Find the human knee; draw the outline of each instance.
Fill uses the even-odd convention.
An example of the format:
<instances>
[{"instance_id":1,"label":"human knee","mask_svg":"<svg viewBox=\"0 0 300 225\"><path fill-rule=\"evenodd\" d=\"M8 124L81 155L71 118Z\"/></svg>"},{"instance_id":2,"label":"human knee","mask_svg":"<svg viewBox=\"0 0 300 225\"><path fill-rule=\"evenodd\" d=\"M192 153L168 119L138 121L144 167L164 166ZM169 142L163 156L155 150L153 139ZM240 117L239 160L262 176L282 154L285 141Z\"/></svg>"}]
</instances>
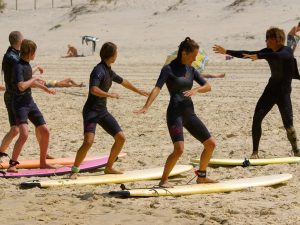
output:
<instances>
[{"instance_id":1,"label":"human knee","mask_svg":"<svg viewBox=\"0 0 300 225\"><path fill-rule=\"evenodd\" d=\"M181 156L183 154L184 150L184 146L182 145L175 145L174 148L174 152L177 156Z\"/></svg>"},{"instance_id":2,"label":"human knee","mask_svg":"<svg viewBox=\"0 0 300 225\"><path fill-rule=\"evenodd\" d=\"M16 126L12 126L10 130L10 134L14 137L18 135L19 133L19 128Z\"/></svg>"},{"instance_id":3,"label":"human knee","mask_svg":"<svg viewBox=\"0 0 300 225\"><path fill-rule=\"evenodd\" d=\"M116 137L114 137L116 142L121 143L125 143L126 139L126 138L123 132L119 132L119 133L114 136Z\"/></svg>"},{"instance_id":4,"label":"human knee","mask_svg":"<svg viewBox=\"0 0 300 225\"><path fill-rule=\"evenodd\" d=\"M204 144L204 148L207 150L213 151L214 150L216 146L216 142L214 138L209 138L208 140L203 143Z\"/></svg>"},{"instance_id":5,"label":"human knee","mask_svg":"<svg viewBox=\"0 0 300 225\"><path fill-rule=\"evenodd\" d=\"M39 133L40 131L41 136L44 137L49 137L50 133L48 127L43 125L41 127L40 125L37 129Z\"/></svg>"}]
</instances>

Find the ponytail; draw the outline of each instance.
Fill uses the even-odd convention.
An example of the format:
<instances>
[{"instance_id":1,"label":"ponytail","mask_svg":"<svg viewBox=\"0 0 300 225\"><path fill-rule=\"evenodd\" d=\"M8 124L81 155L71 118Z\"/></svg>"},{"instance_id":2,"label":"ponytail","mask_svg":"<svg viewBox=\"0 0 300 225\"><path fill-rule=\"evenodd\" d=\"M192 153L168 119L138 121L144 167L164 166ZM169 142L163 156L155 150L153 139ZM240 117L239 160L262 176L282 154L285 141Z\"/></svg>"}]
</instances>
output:
<instances>
[{"instance_id":1,"label":"ponytail","mask_svg":"<svg viewBox=\"0 0 300 225\"><path fill-rule=\"evenodd\" d=\"M182 52L184 51L188 53L190 53L194 51L195 49L199 49L199 45L193 40L189 37L186 37L185 40L180 43L177 56L177 60L181 61L182 56Z\"/></svg>"}]
</instances>

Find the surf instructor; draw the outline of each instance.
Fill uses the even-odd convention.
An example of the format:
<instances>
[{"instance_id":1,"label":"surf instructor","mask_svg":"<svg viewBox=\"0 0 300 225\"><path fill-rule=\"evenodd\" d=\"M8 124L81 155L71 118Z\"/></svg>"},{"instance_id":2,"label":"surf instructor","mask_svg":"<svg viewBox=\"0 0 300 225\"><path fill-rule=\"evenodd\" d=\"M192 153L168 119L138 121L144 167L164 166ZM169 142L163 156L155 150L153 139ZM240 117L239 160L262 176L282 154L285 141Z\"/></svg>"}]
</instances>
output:
<instances>
[{"instance_id":1,"label":"surf instructor","mask_svg":"<svg viewBox=\"0 0 300 225\"><path fill-rule=\"evenodd\" d=\"M106 106L107 102L107 98L119 99L119 94L115 93L109 91L113 81L132 91L144 96L148 96L149 94L142 90L138 89L127 80L118 75L112 70L111 65L116 61L117 55L117 47L114 43L106 42L101 48L100 52L101 62L95 66L90 76L89 92L88 97L83 109L84 141L83 143L77 152L74 164L72 167L72 171L70 178L74 179L77 178L77 173L80 171L79 166L84 159L88 151L91 147L94 141L96 126L98 124L109 134L113 137L115 141L112 147L104 173L109 174L121 174L122 172L113 168L113 165L125 142L125 136L118 123L114 117L109 113Z\"/></svg>"},{"instance_id":2,"label":"surf instructor","mask_svg":"<svg viewBox=\"0 0 300 225\"><path fill-rule=\"evenodd\" d=\"M168 89L170 94L170 100L167 112L167 123L169 131L173 144L174 150L168 157L165 165L164 170L159 186L167 188L174 186L168 182L168 177L180 156L181 156L184 150L184 146L183 127L184 127L198 140L203 144L204 149L201 155L199 168L196 172L198 176L197 183L208 183L217 182L206 177L206 169L216 145L215 141L205 126L195 113L193 103L191 97L199 93L205 93L211 90L211 86L202 78L198 71L191 66L192 62L195 60L199 50L199 45L193 40L188 37L183 41L182 41L179 47L177 58L173 60L170 64L164 66L157 81L155 86L142 109L134 110L137 114L146 113L153 102L159 94L162 87L166 83ZM194 79L200 85L192 89Z\"/></svg>"},{"instance_id":3,"label":"surf instructor","mask_svg":"<svg viewBox=\"0 0 300 225\"><path fill-rule=\"evenodd\" d=\"M238 51L228 50L219 45L214 45L213 50L217 53L230 55L235 57L255 60L260 59L265 59L269 64L271 71L271 76L267 85L262 95L259 99L256 106L253 119L252 129L253 151L251 158L259 158L258 151L262 131L261 128L262 121L275 104L278 106L283 122L285 128L287 133L287 137L291 144L294 155L299 157L300 153L297 144L297 139L296 132L293 125L293 116L291 98L291 83L293 78L300 79L296 76L299 76L296 62L291 48L284 46L285 40L285 35L283 30L275 27L272 27L266 31L266 48L258 51L243 51L245 50Z\"/></svg>"}]
</instances>

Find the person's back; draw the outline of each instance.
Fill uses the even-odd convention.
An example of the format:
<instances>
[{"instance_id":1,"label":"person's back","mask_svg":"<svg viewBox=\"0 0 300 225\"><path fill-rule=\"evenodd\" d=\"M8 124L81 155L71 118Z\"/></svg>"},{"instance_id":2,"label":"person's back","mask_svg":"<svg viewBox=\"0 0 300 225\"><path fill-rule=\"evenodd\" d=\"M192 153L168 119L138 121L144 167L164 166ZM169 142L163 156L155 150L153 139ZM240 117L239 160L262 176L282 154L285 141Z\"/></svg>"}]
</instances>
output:
<instances>
[{"instance_id":1,"label":"person's back","mask_svg":"<svg viewBox=\"0 0 300 225\"><path fill-rule=\"evenodd\" d=\"M4 79L7 93L12 91L11 79L12 75L12 70L15 63L19 61L20 57L19 47L23 38L20 32L16 31L13 32L12 31L9 37L10 45L10 46L4 55L2 63L2 68L4 75Z\"/></svg>"}]
</instances>

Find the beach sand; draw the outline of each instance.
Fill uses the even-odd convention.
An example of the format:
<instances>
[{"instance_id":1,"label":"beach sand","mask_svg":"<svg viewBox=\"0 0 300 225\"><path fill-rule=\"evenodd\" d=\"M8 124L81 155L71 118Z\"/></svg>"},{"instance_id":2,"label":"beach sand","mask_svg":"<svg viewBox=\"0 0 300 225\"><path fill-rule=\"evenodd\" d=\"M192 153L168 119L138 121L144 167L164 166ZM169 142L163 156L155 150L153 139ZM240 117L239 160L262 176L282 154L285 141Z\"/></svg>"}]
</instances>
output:
<instances>
[{"instance_id":1,"label":"beach sand","mask_svg":"<svg viewBox=\"0 0 300 225\"><path fill-rule=\"evenodd\" d=\"M61 1L61 5L52 9L51 4L39 3L37 10L33 10L33 1L25 0L19 3L19 10L15 11L13 1L9 1L6 10L0 14L0 52L2 56L8 45L7 36L11 30L20 30L26 38L35 40L38 46L37 55L33 64L39 64L46 68L42 78L56 80L70 77L77 81L88 84L90 72L99 61L98 53L102 42L111 41L118 45L119 56L112 69L138 87L150 91L154 86L166 56L176 48L187 35L196 40L209 55L210 60L205 72L210 73L226 73L225 79L208 79L212 87L212 92L193 96L196 113L206 125L218 143L213 157L220 158L242 158L250 156L252 148L251 130L253 113L256 103L268 81L270 71L266 61L260 60L253 62L249 60L234 59L226 61L224 56L214 54L211 48L213 44L222 44L225 48L257 50L264 47L265 30L272 26L279 26L287 31L299 21L299 7L298 0L292 0L287 3L278 0L270 1L236 1L236 6L229 6L233 1L177 1L173 0L163 1L154 0L144 1L130 0L100 1L98 5L88 6L84 0L74 1L73 11L80 11L70 17L71 8L67 7L70 1ZM242 224L281 224L296 225L300 224L299 165L294 164L242 168L238 167L230 168L224 167L208 168L209 177L219 180L241 178L280 173L291 173L295 177L286 184L274 187L259 187L237 192L176 197L159 197L131 199L123 199L107 196L108 191L120 189L119 185L79 186L24 190L19 188L19 183L39 178L0 179L0 204L1 224L160 224ZM172 145L167 128L165 115L169 99L169 95L165 86L147 114L143 115L134 115L132 111L143 106L146 98L125 89L120 85L114 83L110 91L120 93L121 99L108 99L108 108L118 121L127 137L123 151L128 155L115 163L116 167L125 171L130 170L163 166L167 157L172 152ZM33 96L47 122L51 135L49 154L59 157L75 156L76 152L83 140L82 109L87 97L88 87L83 88L58 88L55 97L38 90L33 90ZM266 158L291 156L291 147L287 139L278 108L274 107L263 122L263 133L260 144L260 157ZM109 154L113 139L97 126L95 142L88 156ZM185 130L185 152L177 164L188 164L190 158L199 157L203 146ZM39 152L34 133L34 127L30 124L30 134L19 160L39 158ZM300 81L293 81L292 98L295 130L300 132ZM92 35L100 38L95 54L91 55L91 46L81 45L81 35ZM0 101L0 133L1 139L9 128L4 102ZM86 57L60 59L66 52L68 43L75 45ZM186 184L194 175L192 171L170 181L175 184ZM126 184L129 188L138 187L151 187L159 181L146 181ZM300 49L295 52L296 59L300 60ZM49 30L59 24L60 28ZM11 154L13 144L7 151ZM0 92L2 100L4 92ZM101 170L94 173L102 174Z\"/></svg>"}]
</instances>

